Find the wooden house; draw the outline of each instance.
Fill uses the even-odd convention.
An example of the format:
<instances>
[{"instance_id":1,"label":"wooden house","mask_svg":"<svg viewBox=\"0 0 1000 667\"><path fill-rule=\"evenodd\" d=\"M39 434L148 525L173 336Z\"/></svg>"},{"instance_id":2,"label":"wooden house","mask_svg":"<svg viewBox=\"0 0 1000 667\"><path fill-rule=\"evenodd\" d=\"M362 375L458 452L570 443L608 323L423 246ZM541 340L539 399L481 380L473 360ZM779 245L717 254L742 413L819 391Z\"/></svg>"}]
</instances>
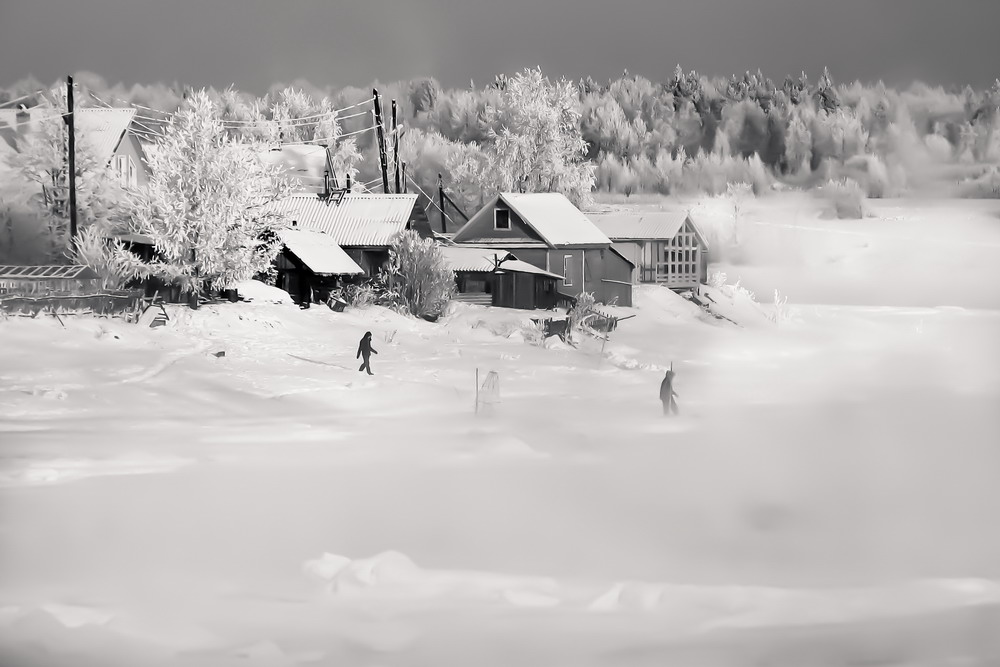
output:
<instances>
[{"instance_id":1,"label":"wooden house","mask_svg":"<svg viewBox=\"0 0 1000 667\"><path fill-rule=\"evenodd\" d=\"M611 240L604 234L575 206L560 193L501 193L495 197L454 234L452 241L459 245L468 245L515 253L518 259L548 272L563 276L557 286L558 293L573 299L582 292L592 293L598 302L607 303L613 301L623 306L632 306L632 262L612 247Z\"/></svg>"},{"instance_id":2,"label":"wooden house","mask_svg":"<svg viewBox=\"0 0 1000 667\"><path fill-rule=\"evenodd\" d=\"M410 228L423 233L429 232L426 213L416 205L417 196L408 194L367 194L348 192L326 197L314 193L292 195L273 204L273 209L284 214L289 224L297 229L324 233L343 249L368 277L375 276L389 258L389 248L397 234Z\"/></svg>"},{"instance_id":3,"label":"wooden house","mask_svg":"<svg viewBox=\"0 0 1000 667\"><path fill-rule=\"evenodd\" d=\"M134 132L130 131L135 120L136 110L131 108L76 108L75 113L75 129L78 137L77 150L85 147L91 151L101 164L107 165L118 184L127 189L140 188L148 183L150 173L145 158L144 148ZM39 129L42 118L52 118L53 110L45 107L25 110L0 109L0 150L10 153L22 150L24 140ZM4 174L5 179L18 179L18 174ZM22 185L29 185L26 178ZM4 162L2 154L0 162Z\"/></svg>"},{"instance_id":4,"label":"wooden house","mask_svg":"<svg viewBox=\"0 0 1000 667\"><path fill-rule=\"evenodd\" d=\"M441 249L446 261L456 273L457 301L497 307L528 309L550 309L557 305L557 286L564 276L550 272L518 259L513 253L488 248L448 245L442 245Z\"/></svg>"},{"instance_id":5,"label":"wooden house","mask_svg":"<svg viewBox=\"0 0 1000 667\"><path fill-rule=\"evenodd\" d=\"M708 256L708 244L688 213L677 211L618 211L603 213L589 213L588 216L601 231L612 240L614 248L633 263L635 267L632 276L632 283L658 283L677 290L693 289L707 280Z\"/></svg>"},{"instance_id":6,"label":"wooden house","mask_svg":"<svg viewBox=\"0 0 1000 667\"><path fill-rule=\"evenodd\" d=\"M296 303L323 302L344 279L365 273L328 234L298 229L294 227L280 231L280 237L283 244L281 252L275 261L277 271L276 286L288 292Z\"/></svg>"}]
</instances>

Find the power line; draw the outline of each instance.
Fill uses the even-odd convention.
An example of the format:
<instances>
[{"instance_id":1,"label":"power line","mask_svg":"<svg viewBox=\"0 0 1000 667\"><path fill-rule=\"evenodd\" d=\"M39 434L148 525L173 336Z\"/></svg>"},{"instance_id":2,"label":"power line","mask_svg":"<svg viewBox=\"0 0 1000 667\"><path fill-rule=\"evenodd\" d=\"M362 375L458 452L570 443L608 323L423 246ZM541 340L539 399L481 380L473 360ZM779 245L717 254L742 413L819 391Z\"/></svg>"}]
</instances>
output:
<instances>
[{"instance_id":1,"label":"power line","mask_svg":"<svg viewBox=\"0 0 1000 667\"><path fill-rule=\"evenodd\" d=\"M426 197L434 207L441 211L446 219L458 228L460 227L434 200L434 198L429 196L407 173L406 177L409 182L416 187L418 191Z\"/></svg>"},{"instance_id":2,"label":"power line","mask_svg":"<svg viewBox=\"0 0 1000 667\"><path fill-rule=\"evenodd\" d=\"M27 99L43 93L43 90L39 90L32 93L30 93L6 102L0 103L0 107L4 107L8 105L13 104L19 101Z\"/></svg>"}]
</instances>

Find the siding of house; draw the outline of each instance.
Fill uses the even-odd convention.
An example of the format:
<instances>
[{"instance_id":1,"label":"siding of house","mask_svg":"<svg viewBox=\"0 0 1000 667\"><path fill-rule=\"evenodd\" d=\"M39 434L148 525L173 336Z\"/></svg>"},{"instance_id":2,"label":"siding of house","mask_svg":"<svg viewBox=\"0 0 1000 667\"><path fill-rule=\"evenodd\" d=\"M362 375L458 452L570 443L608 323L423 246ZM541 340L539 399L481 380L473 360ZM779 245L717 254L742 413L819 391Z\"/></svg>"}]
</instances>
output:
<instances>
[{"instance_id":1,"label":"siding of house","mask_svg":"<svg viewBox=\"0 0 1000 667\"><path fill-rule=\"evenodd\" d=\"M148 184L149 180L148 168L143 159L143 153L136 137L130 133L126 133L115 152L115 156L121 155L131 157L136 169L136 185L140 188Z\"/></svg>"},{"instance_id":2,"label":"siding of house","mask_svg":"<svg viewBox=\"0 0 1000 667\"><path fill-rule=\"evenodd\" d=\"M524 223L522 219L513 211L508 208L501 200L493 207L485 207L472 217L469 222L463 227L460 242L473 244L490 242L523 243L544 243L540 236ZM511 224L509 230L494 230L494 213L496 209L508 210Z\"/></svg>"},{"instance_id":3,"label":"siding of house","mask_svg":"<svg viewBox=\"0 0 1000 667\"><path fill-rule=\"evenodd\" d=\"M627 279L634 284L640 283L640 274L642 255L643 241L617 241L611 246L616 250L633 263L635 268L630 269L630 277Z\"/></svg>"}]
</instances>

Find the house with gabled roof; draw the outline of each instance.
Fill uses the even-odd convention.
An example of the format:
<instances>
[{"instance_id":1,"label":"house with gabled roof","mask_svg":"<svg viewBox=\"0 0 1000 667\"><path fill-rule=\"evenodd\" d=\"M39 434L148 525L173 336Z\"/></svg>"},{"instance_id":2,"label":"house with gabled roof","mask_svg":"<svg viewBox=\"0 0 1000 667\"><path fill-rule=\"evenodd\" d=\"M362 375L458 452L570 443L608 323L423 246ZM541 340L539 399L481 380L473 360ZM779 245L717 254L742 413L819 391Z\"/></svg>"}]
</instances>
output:
<instances>
[{"instance_id":1,"label":"house with gabled roof","mask_svg":"<svg viewBox=\"0 0 1000 667\"><path fill-rule=\"evenodd\" d=\"M708 258L708 243L689 214L683 211L659 211L620 210L611 212L589 213L589 217L600 230L611 239L615 248L636 266L632 279L636 283L657 283L676 290L693 289L707 280Z\"/></svg>"},{"instance_id":2,"label":"house with gabled roof","mask_svg":"<svg viewBox=\"0 0 1000 667\"><path fill-rule=\"evenodd\" d=\"M423 234L430 233L426 215L417 205L417 196L409 194L376 194L339 191L328 196L310 193L293 194L271 205L272 210L284 214L290 228L324 233L342 248L351 259L370 277L375 276L388 259L390 246L397 235L405 230L413 229Z\"/></svg>"},{"instance_id":3,"label":"house with gabled roof","mask_svg":"<svg viewBox=\"0 0 1000 667\"><path fill-rule=\"evenodd\" d=\"M476 246L515 253L518 259L551 273L563 276L556 286L560 294L571 299L584 292L593 293L598 302L628 306L632 305L631 276L635 265L613 247L611 240L589 220L587 216L560 193L500 193L491 200L453 235L452 240L457 245Z\"/></svg>"},{"instance_id":4,"label":"house with gabled roof","mask_svg":"<svg viewBox=\"0 0 1000 667\"><path fill-rule=\"evenodd\" d=\"M137 110L130 108L78 108L74 111L75 119L75 130L79 139L87 145L101 164L109 165L118 183L125 188L135 188L145 186L150 178L143 146L131 130ZM28 109L0 109L0 150L9 154L20 151L22 140L37 130L41 121L59 113L49 107ZM0 162L7 162L4 156L0 154ZM4 176L16 178L16 174L9 173Z\"/></svg>"}]
</instances>

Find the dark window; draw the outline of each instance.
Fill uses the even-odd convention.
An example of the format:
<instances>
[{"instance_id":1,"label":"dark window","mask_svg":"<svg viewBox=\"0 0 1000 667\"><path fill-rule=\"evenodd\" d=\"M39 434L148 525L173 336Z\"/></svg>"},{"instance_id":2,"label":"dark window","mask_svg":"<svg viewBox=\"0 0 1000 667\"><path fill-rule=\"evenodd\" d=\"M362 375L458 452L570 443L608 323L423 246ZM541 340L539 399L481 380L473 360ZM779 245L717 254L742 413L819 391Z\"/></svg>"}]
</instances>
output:
<instances>
[{"instance_id":1,"label":"dark window","mask_svg":"<svg viewBox=\"0 0 1000 667\"><path fill-rule=\"evenodd\" d=\"M495 209L495 229L500 230L510 230L510 211L505 209Z\"/></svg>"}]
</instances>

